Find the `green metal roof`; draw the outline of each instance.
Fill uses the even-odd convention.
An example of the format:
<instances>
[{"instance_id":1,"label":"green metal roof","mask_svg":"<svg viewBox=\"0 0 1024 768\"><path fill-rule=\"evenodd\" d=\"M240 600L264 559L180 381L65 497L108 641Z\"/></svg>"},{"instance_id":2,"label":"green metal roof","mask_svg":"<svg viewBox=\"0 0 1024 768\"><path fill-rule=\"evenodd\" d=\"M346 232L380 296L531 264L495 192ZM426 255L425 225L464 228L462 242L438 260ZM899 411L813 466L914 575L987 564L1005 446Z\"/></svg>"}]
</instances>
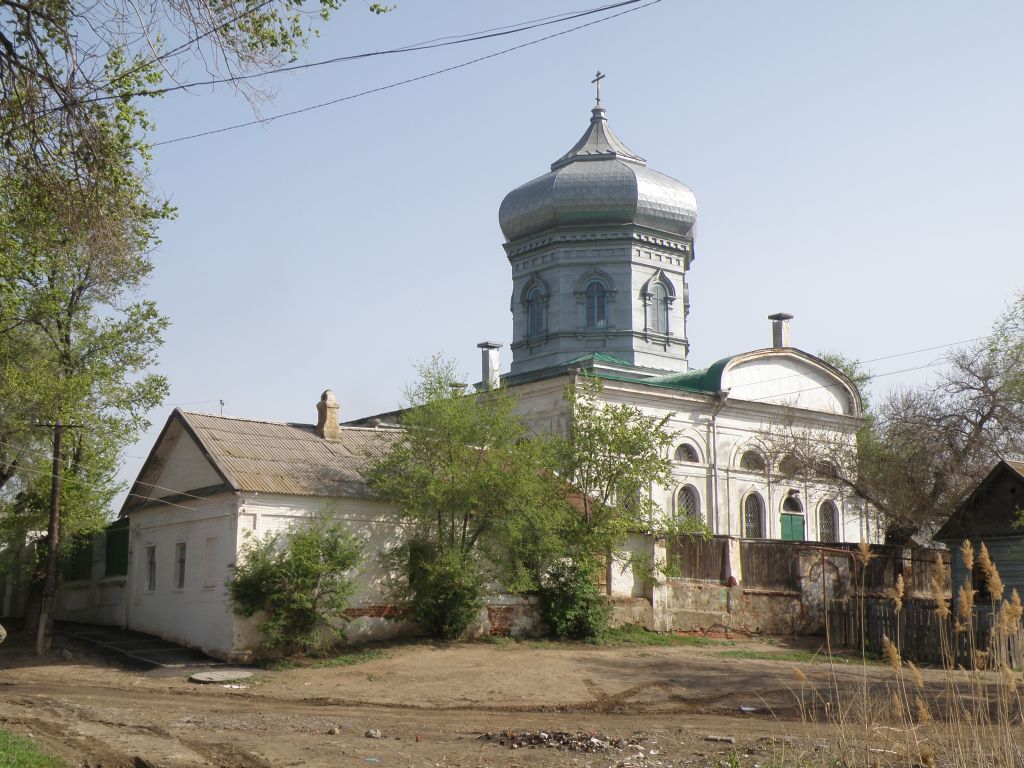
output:
<instances>
[{"instance_id":1,"label":"green metal roof","mask_svg":"<svg viewBox=\"0 0 1024 768\"><path fill-rule=\"evenodd\" d=\"M588 364L601 363L632 368L636 367L631 363L608 354L596 352L597 353L589 353L571 360L560 367L583 367Z\"/></svg>"},{"instance_id":2,"label":"green metal roof","mask_svg":"<svg viewBox=\"0 0 1024 768\"><path fill-rule=\"evenodd\" d=\"M506 377L506 383L517 384L563 374L570 368L578 368L602 379L609 380L640 383L652 386L715 396L721 391L721 380L724 369L735 356L726 357L703 369L684 372L659 373L654 369L640 367L622 359L605 353L595 352L581 356L562 364L523 375ZM625 370L617 371L602 370L600 366L614 366Z\"/></svg>"},{"instance_id":3,"label":"green metal roof","mask_svg":"<svg viewBox=\"0 0 1024 768\"><path fill-rule=\"evenodd\" d=\"M706 368L684 372L667 374L646 379L644 383L699 393L716 394L721 391L722 375L725 368L735 356L730 356L717 361Z\"/></svg>"}]
</instances>

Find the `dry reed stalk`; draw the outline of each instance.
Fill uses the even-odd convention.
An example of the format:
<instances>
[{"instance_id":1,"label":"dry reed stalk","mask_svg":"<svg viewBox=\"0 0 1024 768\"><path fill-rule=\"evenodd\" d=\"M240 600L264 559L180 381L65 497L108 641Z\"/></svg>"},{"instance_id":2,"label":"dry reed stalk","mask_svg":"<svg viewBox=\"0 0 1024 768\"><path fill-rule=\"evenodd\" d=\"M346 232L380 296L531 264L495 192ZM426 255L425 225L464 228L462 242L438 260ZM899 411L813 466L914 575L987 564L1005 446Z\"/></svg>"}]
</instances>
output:
<instances>
[{"instance_id":1,"label":"dry reed stalk","mask_svg":"<svg viewBox=\"0 0 1024 768\"><path fill-rule=\"evenodd\" d=\"M857 553L857 557L861 564L866 566L870 561L876 557L875 553L871 551L870 545L862 539L858 544Z\"/></svg>"},{"instance_id":2,"label":"dry reed stalk","mask_svg":"<svg viewBox=\"0 0 1024 768\"><path fill-rule=\"evenodd\" d=\"M986 545L982 542L978 557L978 561L986 580L986 585L991 596L993 604L1003 598L1004 586L999 573L995 565L991 559Z\"/></svg>"},{"instance_id":3,"label":"dry reed stalk","mask_svg":"<svg viewBox=\"0 0 1024 768\"><path fill-rule=\"evenodd\" d=\"M931 714L923 698L919 695L915 699L917 722L920 724L931 722L932 718Z\"/></svg>"},{"instance_id":4,"label":"dry reed stalk","mask_svg":"<svg viewBox=\"0 0 1024 768\"><path fill-rule=\"evenodd\" d=\"M911 672L911 675L915 685L919 690L923 690L924 686L924 681L921 673L917 666L913 662L908 660L907 665Z\"/></svg>"},{"instance_id":5,"label":"dry reed stalk","mask_svg":"<svg viewBox=\"0 0 1024 768\"><path fill-rule=\"evenodd\" d=\"M960 550L962 558L966 570L969 575L973 571L974 563L974 553L970 540L966 539L962 542Z\"/></svg>"},{"instance_id":6,"label":"dry reed stalk","mask_svg":"<svg viewBox=\"0 0 1024 768\"><path fill-rule=\"evenodd\" d=\"M895 672L899 672L901 665L901 660L899 652L887 636L883 634L882 639L883 654L888 664Z\"/></svg>"},{"instance_id":7,"label":"dry reed stalk","mask_svg":"<svg viewBox=\"0 0 1024 768\"><path fill-rule=\"evenodd\" d=\"M960 624L970 626L972 622L975 590L971 589L966 582L959 588L957 605Z\"/></svg>"},{"instance_id":8,"label":"dry reed stalk","mask_svg":"<svg viewBox=\"0 0 1024 768\"><path fill-rule=\"evenodd\" d=\"M949 617L950 611L945 599L944 593L937 579L932 577L930 581L930 589L931 595L936 604L936 613L940 620L944 620Z\"/></svg>"},{"instance_id":9,"label":"dry reed stalk","mask_svg":"<svg viewBox=\"0 0 1024 768\"><path fill-rule=\"evenodd\" d=\"M886 591L887 597L893 602L896 613L898 614L902 611L905 586L902 573L896 579L895 587Z\"/></svg>"}]
</instances>

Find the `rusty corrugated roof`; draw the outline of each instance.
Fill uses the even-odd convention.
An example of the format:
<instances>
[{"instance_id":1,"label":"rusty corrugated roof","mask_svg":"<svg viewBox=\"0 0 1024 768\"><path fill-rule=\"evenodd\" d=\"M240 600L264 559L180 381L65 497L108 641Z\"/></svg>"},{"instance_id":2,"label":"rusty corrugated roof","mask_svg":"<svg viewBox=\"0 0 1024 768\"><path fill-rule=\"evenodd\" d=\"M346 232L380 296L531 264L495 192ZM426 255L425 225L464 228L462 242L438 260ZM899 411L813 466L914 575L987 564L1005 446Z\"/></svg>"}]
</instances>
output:
<instances>
[{"instance_id":1,"label":"rusty corrugated roof","mask_svg":"<svg viewBox=\"0 0 1024 768\"><path fill-rule=\"evenodd\" d=\"M370 495L361 474L371 458L382 455L401 432L396 429L341 427L341 438L336 441L324 439L315 434L314 425L252 420L179 410L180 414L209 457L235 490L289 495L366 497Z\"/></svg>"}]
</instances>

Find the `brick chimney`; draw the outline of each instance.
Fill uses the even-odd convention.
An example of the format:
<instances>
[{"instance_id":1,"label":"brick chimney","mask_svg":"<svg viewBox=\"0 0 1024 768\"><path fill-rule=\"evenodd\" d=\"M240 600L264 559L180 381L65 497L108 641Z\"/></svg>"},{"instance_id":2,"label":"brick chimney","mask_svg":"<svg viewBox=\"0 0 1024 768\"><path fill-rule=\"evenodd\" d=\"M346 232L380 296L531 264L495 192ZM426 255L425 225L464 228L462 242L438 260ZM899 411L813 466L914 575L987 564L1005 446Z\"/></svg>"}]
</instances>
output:
<instances>
[{"instance_id":1,"label":"brick chimney","mask_svg":"<svg viewBox=\"0 0 1024 768\"><path fill-rule=\"evenodd\" d=\"M794 316L787 313L776 313L767 318L772 321L772 334L773 340L772 347L776 349L790 347L790 341L789 322Z\"/></svg>"},{"instance_id":2,"label":"brick chimney","mask_svg":"<svg viewBox=\"0 0 1024 768\"><path fill-rule=\"evenodd\" d=\"M339 404L332 390L328 389L322 393L320 401L316 405L318 416L315 432L319 437L329 440L340 440L341 434L339 423Z\"/></svg>"}]
</instances>

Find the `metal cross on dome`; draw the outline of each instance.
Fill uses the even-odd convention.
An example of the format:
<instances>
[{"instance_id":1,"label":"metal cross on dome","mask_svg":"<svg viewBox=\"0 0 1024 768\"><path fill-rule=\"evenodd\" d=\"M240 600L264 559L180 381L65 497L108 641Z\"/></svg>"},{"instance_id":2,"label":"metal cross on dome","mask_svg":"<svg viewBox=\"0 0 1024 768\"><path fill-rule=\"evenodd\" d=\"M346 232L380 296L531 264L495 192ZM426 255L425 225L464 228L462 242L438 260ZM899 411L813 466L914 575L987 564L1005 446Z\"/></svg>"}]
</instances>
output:
<instances>
[{"instance_id":1,"label":"metal cross on dome","mask_svg":"<svg viewBox=\"0 0 1024 768\"><path fill-rule=\"evenodd\" d=\"M596 106L600 106L600 81L607 77L598 70L595 77L591 82L596 85Z\"/></svg>"}]
</instances>

